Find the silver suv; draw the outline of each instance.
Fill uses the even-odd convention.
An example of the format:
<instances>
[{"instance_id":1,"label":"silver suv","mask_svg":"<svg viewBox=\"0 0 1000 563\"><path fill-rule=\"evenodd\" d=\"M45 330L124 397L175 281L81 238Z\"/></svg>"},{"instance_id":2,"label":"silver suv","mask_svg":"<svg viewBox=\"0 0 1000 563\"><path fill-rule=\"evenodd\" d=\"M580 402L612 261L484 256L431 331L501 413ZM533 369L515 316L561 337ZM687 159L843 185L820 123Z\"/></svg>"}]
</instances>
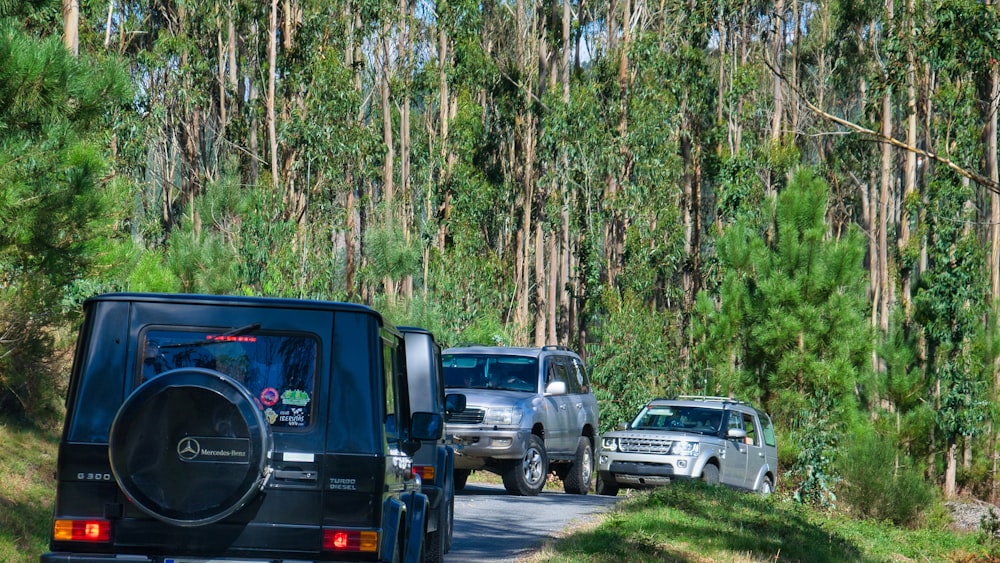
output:
<instances>
[{"instance_id":1,"label":"silver suv","mask_svg":"<svg viewBox=\"0 0 1000 563\"><path fill-rule=\"evenodd\" d=\"M458 445L455 458L455 488L462 489L471 470L485 470L499 474L508 493L515 495L537 495L543 488L550 470L562 479L565 492L584 495L591 489L598 422L598 408L583 360L575 353L563 347L551 346L532 348L476 346L446 349L442 355L446 387L451 391L466 395L466 409L446 416L446 430Z\"/></svg>"},{"instance_id":2,"label":"silver suv","mask_svg":"<svg viewBox=\"0 0 1000 563\"><path fill-rule=\"evenodd\" d=\"M778 472L777 449L772 423L768 415L743 402L724 397L682 396L676 399L654 399L643 407L631 423L621 425L619 430L602 435L599 455L597 493L614 496L620 488L647 488L665 484L676 478L700 479L711 484L719 483L768 495L774 490Z\"/></svg>"}]
</instances>

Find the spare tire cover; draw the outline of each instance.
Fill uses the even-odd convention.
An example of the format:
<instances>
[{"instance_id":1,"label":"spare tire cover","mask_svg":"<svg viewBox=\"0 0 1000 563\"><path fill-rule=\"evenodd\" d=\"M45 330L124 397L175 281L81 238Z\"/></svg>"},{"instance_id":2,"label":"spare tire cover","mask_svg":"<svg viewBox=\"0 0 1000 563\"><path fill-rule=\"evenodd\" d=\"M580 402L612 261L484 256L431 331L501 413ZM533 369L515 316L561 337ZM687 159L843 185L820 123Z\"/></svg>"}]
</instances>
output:
<instances>
[{"instance_id":1,"label":"spare tire cover","mask_svg":"<svg viewBox=\"0 0 1000 563\"><path fill-rule=\"evenodd\" d=\"M179 526L199 526L222 520L246 505L261 489L268 474L272 445L270 429L248 391L234 379L213 370L197 368L183 368L166 372L144 383L129 396L119 410L112 424L109 441L109 457L115 479L130 501L146 513L160 520Z\"/></svg>"}]
</instances>

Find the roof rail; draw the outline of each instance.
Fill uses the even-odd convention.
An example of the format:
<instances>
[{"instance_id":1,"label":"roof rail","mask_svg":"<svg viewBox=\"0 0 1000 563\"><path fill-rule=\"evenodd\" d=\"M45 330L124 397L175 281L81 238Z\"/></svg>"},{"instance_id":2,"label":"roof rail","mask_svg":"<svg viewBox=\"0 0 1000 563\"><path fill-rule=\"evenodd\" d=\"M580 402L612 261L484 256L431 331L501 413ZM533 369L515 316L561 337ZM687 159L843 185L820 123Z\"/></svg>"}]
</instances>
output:
<instances>
[{"instance_id":1,"label":"roof rail","mask_svg":"<svg viewBox=\"0 0 1000 563\"><path fill-rule=\"evenodd\" d=\"M733 397L719 396L695 395L676 395L675 399L689 400L718 401L741 404L746 402Z\"/></svg>"}]
</instances>

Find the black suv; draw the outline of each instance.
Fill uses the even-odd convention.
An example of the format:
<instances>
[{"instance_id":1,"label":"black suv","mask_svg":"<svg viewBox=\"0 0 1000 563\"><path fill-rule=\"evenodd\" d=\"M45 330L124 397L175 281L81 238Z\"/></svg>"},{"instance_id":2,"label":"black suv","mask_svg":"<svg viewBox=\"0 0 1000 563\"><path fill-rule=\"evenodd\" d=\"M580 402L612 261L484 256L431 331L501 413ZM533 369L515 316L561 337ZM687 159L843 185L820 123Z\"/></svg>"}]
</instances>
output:
<instances>
[{"instance_id":1,"label":"black suv","mask_svg":"<svg viewBox=\"0 0 1000 563\"><path fill-rule=\"evenodd\" d=\"M214 561L421 561L429 503L412 471L412 458L423 440L439 440L443 426L441 413L409 412L404 336L368 307L351 304L285 299L187 295L111 294L87 299L71 375L65 424L59 450L56 497L50 552L41 556L42 563L180 563Z\"/></svg>"},{"instance_id":2,"label":"black suv","mask_svg":"<svg viewBox=\"0 0 1000 563\"><path fill-rule=\"evenodd\" d=\"M414 470L421 478L423 492L427 495L429 503L428 532L424 560L429 563L439 563L452 544L453 535L455 486L454 477L454 448L443 435L436 440L426 440L421 448L413 456ZM445 394L441 357L441 350L432 333L422 328L400 326L399 330L403 333L405 339L410 407L414 410L438 413L443 416L465 410L465 396L460 394Z\"/></svg>"}]
</instances>

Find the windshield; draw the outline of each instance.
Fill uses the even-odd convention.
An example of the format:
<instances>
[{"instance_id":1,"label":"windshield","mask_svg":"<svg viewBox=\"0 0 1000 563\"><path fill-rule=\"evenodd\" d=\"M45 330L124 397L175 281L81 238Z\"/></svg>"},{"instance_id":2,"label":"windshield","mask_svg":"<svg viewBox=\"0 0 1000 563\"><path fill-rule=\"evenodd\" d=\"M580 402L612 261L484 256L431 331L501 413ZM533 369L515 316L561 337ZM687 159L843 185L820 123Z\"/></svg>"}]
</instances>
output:
<instances>
[{"instance_id":1,"label":"windshield","mask_svg":"<svg viewBox=\"0 0 1000 563\"><path fill-rule=\"evenodd\" d=\"M142 339L141 382L173 369L195 367L216 370L233 378L247 389L271 426L288 428L309 426L311 416L311 401L314 391L317 349L315 337L299 334L238 334L234 331L223 333L203 331L153 329L145 332Z\"/></svg>"},{"instance_id":2,"label":"windshield","mask_svg":"<svg viewBox=\"0 0 1000 563\"><path fill-rule=\"evenodd\" d=\"M449 388L484 389L501 389L514 391L537 392L538 375L537 359L532 357L515 356L467 355L447 354L442 356L445 382L445 386Z\"/></svg>"},{"instance_id":3,"label":"windshield","mask_svg":"<svg viewBox=\"0 0 1000 563\"><path fill-rule=\"evenodd\" d=\"M721 428L724 411L719 409L713 409L698 407L672 406L648 406L642 410L633 422L631 428L639 430L660 430L683 431L705 434L718 434Z\"/></svg>"}]
</instances>

